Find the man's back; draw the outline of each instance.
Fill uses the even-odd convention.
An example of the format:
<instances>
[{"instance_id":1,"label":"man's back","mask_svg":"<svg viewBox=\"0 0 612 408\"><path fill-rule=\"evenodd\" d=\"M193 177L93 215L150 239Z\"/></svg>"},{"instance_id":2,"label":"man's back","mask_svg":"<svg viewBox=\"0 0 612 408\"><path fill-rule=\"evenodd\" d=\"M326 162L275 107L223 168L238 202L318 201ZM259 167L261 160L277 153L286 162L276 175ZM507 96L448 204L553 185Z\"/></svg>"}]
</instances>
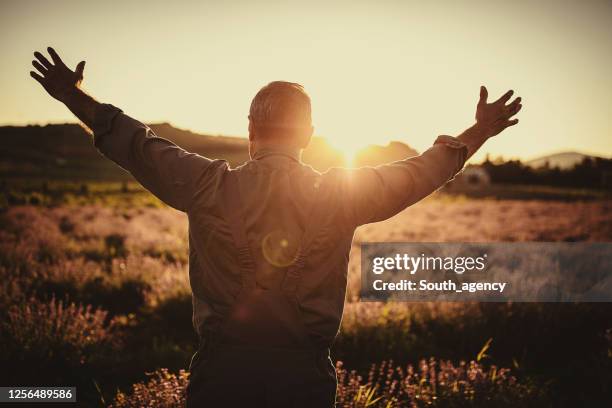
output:
<instances>
[{"instance_id":1,"label":"man's back","mask_svg":"<svg viewBox=\"0 0 612 408\"><path fill-rule=\"evenodd\" d=\"M304 321L312 341L322 347L329 347L338 330L344 303L348 255L355 226L345 219L340 192L341 185L331 172L323 175L298 161L299 157L290 151L276 150L265 150L257 153L252 160L232 172L236 179L241 204L234 215L227 211L234 203L225 202L224 189L231 188L225 183L230 171L224 161L214 161L209 170L210 190L195 197L195 204L188 213L190 224L190 277L194 298L194 323L201 336L218 316L217 311L231 307L242 283L236 245L233 239L229 217L237 217L243 222L254 267L253 272L256 286L264 290L281 289L301 247L305 232L311 230L315 235L297 287L296 294ZM244 343L251 343L253 339L244 339ZM315 211L320 205L324 209Z\"/></svg>"},{"instance_id":2,"label":"man's back","mask_svg":"<svg viewBox=\"0 0 612 408\"><path fill-rule=\"evenodd\" d=\"M223 160L213 160L185 151L167 140L157 136L145 125L124 114L112 105L100 105L95 114L94 143L101 152L134 175L144 186L168 204L188 214L190 225L190 276L194 305L194 325L200 337L211 330L231 305L241 284L236 244L232 240L229 222L236 219L245 230L257 284L263 288L273 288L281 285L293 261L302 236L308 228L316 232L314 247L306 260L297 293L305 323L315 343L329 347L339 328L345 295L348 259L353 233L357 226L386 219L426 196L455 175L463 167L467 152L465 144L449 136L440 136L431 148L419 156L376 167L353 169L334 168L322 174L299 161L299 150L277 148L259 149L247 163L233 171L238 180L234 193L239 193L241 205L236 208L232 199L224 196L229 165ZM311 209L317 204L323 209L312 214ZM230 205L236 214L228 214Z\"/></svg>"},{"instance_id":3,"label":"man's back","mask_svg":"<svg viewBox=\"0 0 612 408\"><path fill-rule=\"evenodd\" d=\"M200 338L200 346L190 365L192 375L188 392L188 406L231 401L231 406L332 406L336 383L335 372L329 356L329 347L335 336L341 319L346 283L346 265L351 238L346 230L331 230L340 213L333 197L333 183L326 183L326 178L299 162L299 157L287 151L262 151L244 165L231 171L225 161L213 161L206 169L205 184L194 197L189 215L190 227L190 279L193 291L194 323ZM246 394L233 394L234 384L240 384ZM346 245L336 245L341 239Z\"/></svg>"}]
</instances>

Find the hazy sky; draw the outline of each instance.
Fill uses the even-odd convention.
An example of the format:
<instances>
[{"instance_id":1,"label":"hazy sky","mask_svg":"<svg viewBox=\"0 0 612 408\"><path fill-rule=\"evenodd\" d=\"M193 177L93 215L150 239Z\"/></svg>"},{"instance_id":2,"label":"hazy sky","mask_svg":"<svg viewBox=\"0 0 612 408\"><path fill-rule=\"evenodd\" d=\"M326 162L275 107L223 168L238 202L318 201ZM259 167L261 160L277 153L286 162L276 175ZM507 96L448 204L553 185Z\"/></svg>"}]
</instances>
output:
<instances>
[{"instance_id":1,"label":"hazy sky","mask_svg":"<svg viewBox=\"0 0 612 408\"><path fill-rule=\"evenodd\" d=\"M71 67L86 59L84 87L99 100L115 104L134 117L147 122L167 121L179 127L207 133L246 136L249 102L260 87L273 80L289 80L303 84L312 97L315 133L348 151L372 143L401 140L422 151L440 134L456 134L472 124L480 84L487 84L491 97L513 88L525 101L519 124L487 143L478 159L486 152L507 157L530 157L567 149L612 156L612 1L321 1L103 1L0 1L0 31L2 56L0 60L0 124L18 124L75 121L63 105L51 99L29 75L33 50L53 45Z\"/></svg>"}]
</instances>

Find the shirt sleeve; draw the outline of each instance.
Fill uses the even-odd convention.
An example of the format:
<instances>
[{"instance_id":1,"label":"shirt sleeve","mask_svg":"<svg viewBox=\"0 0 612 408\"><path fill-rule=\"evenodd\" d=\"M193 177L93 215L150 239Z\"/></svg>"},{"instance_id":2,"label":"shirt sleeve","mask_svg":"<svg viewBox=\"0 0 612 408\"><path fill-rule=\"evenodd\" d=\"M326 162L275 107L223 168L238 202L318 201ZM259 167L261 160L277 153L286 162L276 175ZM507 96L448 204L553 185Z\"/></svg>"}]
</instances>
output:
<instances>
[{"instance_id":1,"label":"shirt sleeve","mask_svg":"<svg viewBox=\"0 0 612 408\"><path fill-rule=\"evenodd\" d=\"M168 205L181 211L188 211L191 205L199 183L213 161L197 154L187 152L170 141L157 136L148 126L124 114L120 109L108 104L101 104L96 109L92 131L94 135L94 145L105 156L129 172L148 190Z\"/></svg>"},{"instance_id":2,"label":"shirt sleeve","mask_svg":"<svg viewBox=\"0 0 612 408\"><path fill-rule=\"evenodd\" d=\"M467 146L455 137L443 135L438 137L433 146L420 155L376 167L365 167L354 169L343 169L341 176L345 199L343 203L345 214L349 219L349 223L355 226L387 219L432 193L454 177L464 166L467 156Z\"/></svg>"}]
</instances>

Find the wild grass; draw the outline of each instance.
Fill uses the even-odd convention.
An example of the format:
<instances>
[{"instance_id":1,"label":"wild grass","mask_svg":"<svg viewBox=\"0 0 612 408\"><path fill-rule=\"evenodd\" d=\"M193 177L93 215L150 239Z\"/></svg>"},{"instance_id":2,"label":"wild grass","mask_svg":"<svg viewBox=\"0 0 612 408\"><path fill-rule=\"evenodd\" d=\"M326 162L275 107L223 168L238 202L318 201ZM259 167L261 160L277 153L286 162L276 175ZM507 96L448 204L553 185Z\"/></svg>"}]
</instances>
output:
<instances>
[{"instance_id":1,"label":"wild grass","mask_svg":"<svg viewBox=\"0 0 612 408\"><path fill-rule=\"evenodd\" d=\"M2 323L3 336L7 341L3 343L10 358L18 360L33 360L48 361L54 359L68 366L78 366L84 364L106 352L118 348L118 339L115 335L116 321L112 319L107 319L108 312L100 309L94 309L89 305L71 303L67 304L54 298L45 302L32 298L27 303L10 306L7 315L7 320Z\"/></svg>"},{"instance_id":2,"label":"wild grass","mask_svg":"<svg viewBox=\"0 0 612 408\"><path fill-rule=\"evenodd\" d=\"M118 391L110 408L152 407L165 408L181 408L185 406L186 396L186 390L189 380L189 373L184 370L180 370L178 374L170 373L167 369L163 368L151 373L146 373L149 377L149 382L140 382L133 385L130 394Z\"/></svg>"},{"instance_id":3,"label":"wild grass","mask_svg":"<svg viewBox=\"0 0 612 408\"><path fill-rule=\"evenodd\" d=\"M419 361L416 365L397 365L391 360L372 365L365 376L360 376L356 370L347 370L341 361L337 361L336 368L338 383L336 406L340 408L393 408L406 407L417 408L434 406L441 407L493 407L538 406L542 401L543 393L536 388L519 383L509 370L492 365L487 367L473 360L469 362L461 361L455 366L452 362L432 358ZM184 407L189 374L183 370L176 374L171 373L166 369L161 369L149 374L149 382L140 382L133 385L129 393L118 391L111 406L115 408L148 407L178 408Z\"/></svg>"}]
</instances>

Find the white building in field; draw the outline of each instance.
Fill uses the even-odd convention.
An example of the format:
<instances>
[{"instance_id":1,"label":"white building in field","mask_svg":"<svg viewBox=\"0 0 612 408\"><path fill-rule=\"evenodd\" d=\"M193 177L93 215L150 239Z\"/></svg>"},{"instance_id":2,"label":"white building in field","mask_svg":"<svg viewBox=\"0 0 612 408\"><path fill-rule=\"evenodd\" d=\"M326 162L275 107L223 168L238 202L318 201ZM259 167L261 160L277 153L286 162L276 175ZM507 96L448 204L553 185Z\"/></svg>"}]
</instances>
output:
<instances>
[{"instance_id":1,"label":"white building in field","mask_svg":"<svg viewBox=\"0 0 612 408\"><path fill-rule=\"evenodd\" d=\"M485 187L491 184L491 179L487 171L482 166L476 165L469 165L461 172L448 184L451 189L467 189L465 188L476 189Z\"/></svg>"}]
</instances>

